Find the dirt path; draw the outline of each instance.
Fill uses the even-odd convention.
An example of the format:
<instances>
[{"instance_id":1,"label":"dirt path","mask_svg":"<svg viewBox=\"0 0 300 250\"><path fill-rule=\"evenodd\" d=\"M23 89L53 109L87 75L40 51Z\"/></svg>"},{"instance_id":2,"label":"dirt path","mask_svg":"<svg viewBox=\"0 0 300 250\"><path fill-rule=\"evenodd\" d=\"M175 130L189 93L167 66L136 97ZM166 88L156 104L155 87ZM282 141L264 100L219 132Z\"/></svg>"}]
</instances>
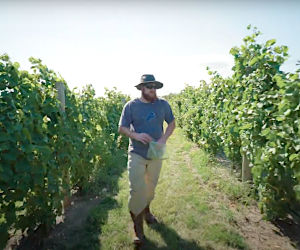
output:
<instances>
[{"instance_id":1,"label":"dirt path","mask_svg":"<svg viewBox=\"0 0 300 250\"><path fill-rule=\"evenodd\" d=\"M281 249L300 249L299 240L299 234L297 238L290 238L286 235L276 226L270 222L263 220L258 208L256 206L252 206L248 208L248 212L242 216L236 218L236 223L249 246L254 250L259 249ZM300 234L300 227L295 224L291 226L290 231L297 230ZM233 205L231 209L235 212L235 206Z\"/></svg>"},{"instance_id":2,"label":"dirt path","mask_svg":"<svg viewBox=\"0 0 300 250\"><path fill-rule=\"evenodd\" d=\"M66 210L64 214L56 219L56 225L54 228L46 238L42 239L38 232L26 238L22 238L23 235L17 234L9 241L5 250L10 250L14 249L23 250L30 250L53 249L69 249L77 245L81 240L81 234L85 232L84 230L90 211L100 203L100 198L93 196L73 196L70 201L71 203L69 207Z\"/></svg>"},{"instance_id":3,"label":"dirt path","mask_svg":"<svg viewBox=\"0 0 300 250\"><path fill-rule=\"evenodd\" d=\"M63 219L62 216L56 227L50 233L50 234L44 242L43 249L70 249L77 245L82 240L81 235L84 234L84 230L86 223L88 217L91 210L95 207L100 204L100 197L74 197L71 203L72 205L67 209Z\"/></svg>"}]
</instances>

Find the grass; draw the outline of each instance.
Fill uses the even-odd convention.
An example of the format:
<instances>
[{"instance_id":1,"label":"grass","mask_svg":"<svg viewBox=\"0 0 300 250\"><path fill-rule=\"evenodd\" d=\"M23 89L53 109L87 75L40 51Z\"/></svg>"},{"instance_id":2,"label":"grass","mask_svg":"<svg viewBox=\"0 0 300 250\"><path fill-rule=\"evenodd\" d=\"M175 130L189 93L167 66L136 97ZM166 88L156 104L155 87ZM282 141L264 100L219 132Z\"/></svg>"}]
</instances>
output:
<instances>
[{"instance_id":1,"label":"grass","mask_svg":"<svg viewBox=\"0 0 300 250\"><path fill-rule=\"evenodd\" d=\"M144 249L168 249L172 250L179 249L248 249L244 239L238 232L235 222L236 211L245 209L245 205L252 202L250 187L240 182L230 175L230 170L222 166L212 157L185 139L180 129L176 129L168 142L168 150L169 158L164 162L156 192L155 198L151 205L152 211L157 217L160 223L150 227L145 224L145 232L147 239ZM81 244L74 247L74 249L84 248L91 249L133 249L132 242L133 228L127 206L129 192L128 173L117 169L124 169L123 161L118 165L114 166L115 170L119 175L114 181L118 189L110 187L100 205L95 208L90 215L85 229L84 240ZM234 212L231 208L232 204L239 209Z\"/></svg>"}]
</instances>

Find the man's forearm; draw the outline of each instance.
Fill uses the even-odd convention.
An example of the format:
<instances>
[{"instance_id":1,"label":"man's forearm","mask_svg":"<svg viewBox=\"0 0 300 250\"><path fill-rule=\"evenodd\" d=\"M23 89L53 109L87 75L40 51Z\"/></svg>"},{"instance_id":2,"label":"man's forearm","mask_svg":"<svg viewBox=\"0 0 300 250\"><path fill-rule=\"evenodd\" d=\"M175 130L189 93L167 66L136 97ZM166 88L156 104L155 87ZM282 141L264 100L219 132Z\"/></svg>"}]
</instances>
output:
<instances>
[{"instance_id":1,"label":"man's forearm","mask_svg":"<svg viewBox=\"0 0 300 250\"><path fill-rule=\"evenodd\" d=\"M169 124L168 124L167 128L163 136L162 136L165 140L166 141L173 132L175 128L175 120L174 120Z\"/></svg>"},{"instance_id":2,"label":"man's forearm","mask_svg":"<svg viewBox=\"0 0 300 250\"><path fill-rule=\"evenodd\" d=\"M129 128L120 126L118 131L119 133L124 135L132 139L134 139L135 135L135 132L131 131L130 130Z\"/></svg>"}]
</instances>

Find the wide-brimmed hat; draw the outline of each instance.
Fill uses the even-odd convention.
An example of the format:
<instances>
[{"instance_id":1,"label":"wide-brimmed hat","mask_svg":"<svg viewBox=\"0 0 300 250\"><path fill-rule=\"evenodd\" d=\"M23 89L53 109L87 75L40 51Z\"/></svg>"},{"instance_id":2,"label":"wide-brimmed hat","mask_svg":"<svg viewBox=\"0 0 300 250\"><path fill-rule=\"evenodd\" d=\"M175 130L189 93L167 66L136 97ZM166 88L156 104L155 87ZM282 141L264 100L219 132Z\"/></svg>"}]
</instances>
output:
<instances>
[{"instance_id":1,"label":"wide-brimmed hat","mask_svg":"<svg viewBox=\"0 0 300 250\"><path fill-rule=\"evenodd\" d=\"M151 74L145 74L141 76L141 81L138 85L134 86L139 90L141 90L142 87L147 83L154 83L158 86L156 88L158 89L163 87L163 83L160 82L155 80L155 77Z\"/></svg>"}]
</instances>

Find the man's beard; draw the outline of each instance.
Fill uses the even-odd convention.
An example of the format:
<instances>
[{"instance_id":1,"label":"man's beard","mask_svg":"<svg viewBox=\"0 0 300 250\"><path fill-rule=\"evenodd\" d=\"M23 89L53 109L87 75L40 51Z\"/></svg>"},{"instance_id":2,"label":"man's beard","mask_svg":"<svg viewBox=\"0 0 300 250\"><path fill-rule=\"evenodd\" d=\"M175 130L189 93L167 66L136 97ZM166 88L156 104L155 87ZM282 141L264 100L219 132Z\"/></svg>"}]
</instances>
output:
<instances>
[{"instance_id":1,"label":"man's beard","mask_svg":"<svg viewBox=\"0 0 300 250\"><path fill-rule=\"evenodd\" d=\"M142 97L146 100L150 102L154 102L157 98L157 96L155 92L154 95L152 95L146 94L144 90L142 90Z\"/></svg>"}]
</instances>

